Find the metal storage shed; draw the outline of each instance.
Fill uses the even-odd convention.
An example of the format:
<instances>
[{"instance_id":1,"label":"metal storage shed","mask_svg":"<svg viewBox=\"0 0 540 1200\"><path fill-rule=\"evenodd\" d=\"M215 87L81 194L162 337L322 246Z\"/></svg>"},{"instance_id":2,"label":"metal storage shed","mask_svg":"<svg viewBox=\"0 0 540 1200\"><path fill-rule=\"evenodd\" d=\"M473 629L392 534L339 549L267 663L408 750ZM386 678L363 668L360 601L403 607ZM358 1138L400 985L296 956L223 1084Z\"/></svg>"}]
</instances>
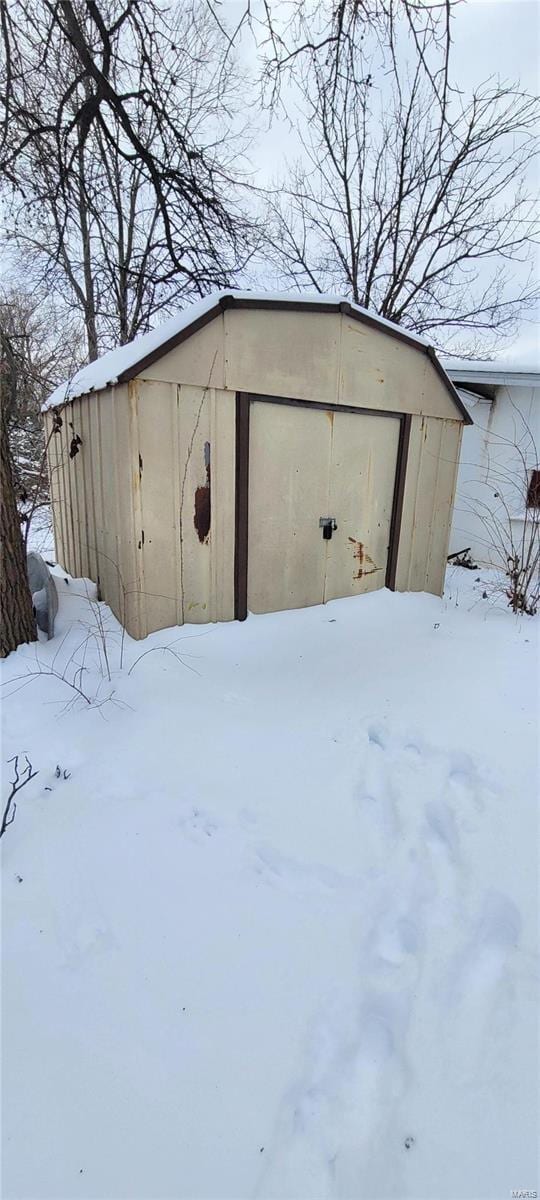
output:
<instances>
[{"instance_id":1,"label":"metal storage shed","mask_svg":"<svg viewBox=\"0 0 540 1200\"><path fill-rule=\"evenodd\" d=\"M422 340L354 305L332 297L294 297L233 292L210 296L148 334L83 368L67 386L56 389L44 408L47 431L59 426L49 441L49 459L57 557L71 573L97 582L102 596L134 638L178 623L243 619L249 610L258 613L315 604L380 588L442 592L462 427L471 419L431 348Z\"/></svg>"}]
</instances>

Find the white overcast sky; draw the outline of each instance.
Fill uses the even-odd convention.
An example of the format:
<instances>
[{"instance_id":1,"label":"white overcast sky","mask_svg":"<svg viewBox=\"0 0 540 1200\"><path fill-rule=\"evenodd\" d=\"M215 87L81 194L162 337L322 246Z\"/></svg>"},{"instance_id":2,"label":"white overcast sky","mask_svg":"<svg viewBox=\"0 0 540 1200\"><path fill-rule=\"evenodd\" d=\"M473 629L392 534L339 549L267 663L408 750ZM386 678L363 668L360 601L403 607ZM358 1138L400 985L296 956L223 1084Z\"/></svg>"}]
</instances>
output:
<instances>
[{"instance_id":1,"label":"white overcast sky","mask_svg":"<svg viewBox=\"0 0 540 1200\"><path fill-rule=\"evenodd\" d=\"M524 90L537 94L540 90L540 0L464 0L455 11L453 22L453 48L452 53L453 79L465 90L471 90L492 75L509 82L519 82ZM278 174L285 158L294 159L296 152L295 139L285 122L275 120L271 128L261 132L250 155L259 182L265 182ZM540 336L538 322L522 322L518 338L503 344L500 356L516 364L540 366ZM224 0L229 25L233 23L235 12L241 12L244 6L243 0ZM539 170L530 173L529 187L537 191L539 186ZM540 256L536 267L540 273Z\"/></svg>"},{"instance_id":2,"label":"white overcast sky","mask_svg":"<svg viewBox=\"0 0 540 1200\"><path fill-rule=\"evenodd\" d=\"M465 88L472 88L493 73L506 81L519 81L523 89L538 95L540 88L540 0L466 0L457 11L453 25L453 59L454 71L459 72L459 81ZM504 346L500 356L517 365L536 365L540 370L540 333L538 312L536 322L524 322L515 341ZM538 190L540 182L539 169L537 165L530 179L530 186ZM536 255L536 270L540 273L540 255Z\"/></svg>"}]
</instances>

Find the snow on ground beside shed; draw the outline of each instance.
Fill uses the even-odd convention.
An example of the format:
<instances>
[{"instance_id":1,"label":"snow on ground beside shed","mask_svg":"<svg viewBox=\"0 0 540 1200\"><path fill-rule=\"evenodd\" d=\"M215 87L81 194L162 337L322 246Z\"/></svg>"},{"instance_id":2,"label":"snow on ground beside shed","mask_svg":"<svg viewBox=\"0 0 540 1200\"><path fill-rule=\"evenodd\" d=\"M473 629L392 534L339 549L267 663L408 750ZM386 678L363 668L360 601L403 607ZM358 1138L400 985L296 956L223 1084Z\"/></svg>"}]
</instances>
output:
<instances>
[{"instance_id":1,"label":"snow on ground beside shed","mask_svg":"<svg viewBox=\"0 0 540 1200\"><path fill-rule=\"evenodd\" d=\"M55 562L54 536L51 507L47 504L37 509L32 518L29 531L27 548L40 554L48 563Z\"/></svg>"},{"instance_id":2,"label":"snow on ground beside shed","mask_svg":"<svg viewBox=\"0 0 540 1200\"><path fill-rule=\"evenodd\" d=\"M119 672L120 631L104 604L113 681L103 680L95 667L98 642L84 642L96 618L82 582L57 573L61 604L56 638L39 646L39 661L61 671L73 653L84 668L77 681L102 707L90 707L51 675L6 687L2 760L24 751L39 773L20 794L16 817L3 839L3 1088L4 1198L113 1200L374 1197L507 1198L512 1188L537 1188L537 760L536 624L483 600L476 576L454 568L445 599L383 592L296 612L252 617L245 623L168 630L139 643L125 639L125 668ZM5 679L35 668L35 648L23 646L2 665Z\"/></svg>"}]
</instances>

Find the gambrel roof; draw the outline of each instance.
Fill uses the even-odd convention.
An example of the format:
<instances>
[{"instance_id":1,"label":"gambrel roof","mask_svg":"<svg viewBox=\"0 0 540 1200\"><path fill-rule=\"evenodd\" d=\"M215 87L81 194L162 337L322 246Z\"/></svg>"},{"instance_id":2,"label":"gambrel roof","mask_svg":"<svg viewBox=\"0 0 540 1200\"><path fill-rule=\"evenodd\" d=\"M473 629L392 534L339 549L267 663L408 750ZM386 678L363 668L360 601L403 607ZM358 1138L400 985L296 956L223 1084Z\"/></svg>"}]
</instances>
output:
<instances>
[{"instance_id":1,"label":"gambrel roof","mask_svg":"<svg viewBox=\"0 0 540 1200\"><path fill-rule=\"evenodd\" d=\"M210 294L172 317L157 328L105 354L93 362L81 368L70 380L56 388L43 406L44 411L73 399L118 383L129 381L226 310L241 308L341 313L407 344L428 356L447 389L463 421L468 425L472 422L455 386L440 362L434 350L425 339L362 307L332 295L301 293L294 294L239 291L223 291Z\"/></svg>"}]
</instances>

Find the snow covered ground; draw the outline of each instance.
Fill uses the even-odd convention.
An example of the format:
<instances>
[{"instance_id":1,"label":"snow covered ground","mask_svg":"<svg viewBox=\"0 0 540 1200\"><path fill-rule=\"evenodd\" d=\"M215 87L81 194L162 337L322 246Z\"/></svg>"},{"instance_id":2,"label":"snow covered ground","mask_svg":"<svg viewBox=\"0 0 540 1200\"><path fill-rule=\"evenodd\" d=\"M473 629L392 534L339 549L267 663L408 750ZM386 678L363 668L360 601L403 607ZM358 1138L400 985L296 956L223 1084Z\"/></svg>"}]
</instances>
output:
<instances>
[{"instance_id":1,"label":"snow covered ground","mask_svg":"<svg viewBox=\"0 0 540 1200\"><path fill-rule=\"evenodd\" d=\"M504 606L482 598L488 576L451 570L445 599L383 592L296 612L248 618L247 623L169 630L123 646L115 620L84 583L57 572L60 601L57 635L49 644L21 648L2 665L5 681L40 670L3 688L3 796L9 791L10 756L27 754L38 775L20 792L15 818L3 838L3 1162L5 1200L84 1197L94 1200L404 1198L507 1199L514 1188L538 1189L537 1132L538 875L537 620L514 618ZM90 704L59 678L63 672L94 702ZM111 681L108 677L100 628L104 621Z\"/></svg>"},{"instance_id":2,"label":"snow covered ground","mask_svg":"<svg viewBox=\"0 0 540 1200\"><path fill-rule=\"evenodd\" d=\"M28 540L28 549L38 552L47 560L54 561L55 557L54 538L51 509L49 505L45 505L36 510L32 519Z\"/></svg>"}]
</instances>

